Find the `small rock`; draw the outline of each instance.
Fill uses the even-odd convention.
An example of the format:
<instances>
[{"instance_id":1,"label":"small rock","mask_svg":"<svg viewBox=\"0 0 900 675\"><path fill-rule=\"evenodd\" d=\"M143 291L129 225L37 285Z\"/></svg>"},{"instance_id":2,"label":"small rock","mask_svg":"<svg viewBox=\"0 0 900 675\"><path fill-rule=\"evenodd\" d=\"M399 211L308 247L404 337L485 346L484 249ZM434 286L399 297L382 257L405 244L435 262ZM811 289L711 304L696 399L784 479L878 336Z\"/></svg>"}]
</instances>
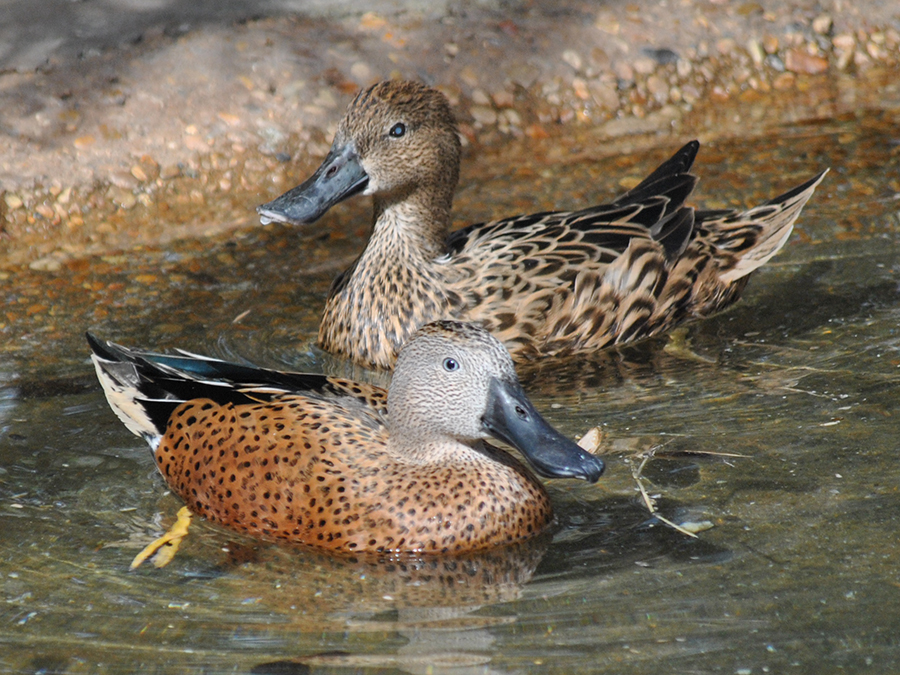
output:
<instances>
[{"instance_id":1,"label":"small rock","mask_svg":"<svg viewBox=\"0 0 900 675\"><path fill-rule=\"evenodd\" d=\"M190 150L202 152L208 150L209 146L203 138L197 135L188 135L184 141L185 147Z\"/></svg>"},{"instance_id":2,"label":"small rock","mask_svg":"<svg viewBox=\"0 0 900 675\"><path fill-rule=\"evenodd\" d=\"M804 50L796 49L791 49L787 51L785 61L785 67L788 71L796 73L817 74L827 71L828 63L827 59L817 55L810 54Z\"/></svg>"},{"instance_id":3,"label":"small rock","mask_svg":"<svg viewBox=\"0 0 900 675\"><path fill-rule=\"evenodd\" d=\"M31 270L45 272L53 272L61 270L62 265L61 261L55 257L51 256L47 256L33 261L28 265Z\"/></svg>"},{"instance_id":4,"label":"small rock","mask_svg":"<svg viewBox=\"0 0 900 675\"><path fill-rule=\"evenodd\" d=\"M109 178L111 183L115 186L130 191L138 186L138 182L130 171L115 171L110 174Z\"/></svg>"},{"instance_id":5,"label":"small rock","mask_svg":"<svg viewBox=\"0 0 900 675\"><path fill-rule=\"evenodd\" d=\"M359 82L367 82L371 76L371 70L367 64L361 61L357 61L351 66L350 71L351 75Z\"/></svg>"},{"instance_id":6,"label":"small rock","mask_svg":"<svg viewBox=\"0 0 900 675\"><path fill-rule=\"evenodd\" d=\"M653 59L657 64L664 65L675 64L678 60L678 54L673 50L666 48L645 48L641 50L643 54Z\"/></svg>"},{"instance_id":7,"label":"small rock","mask_svg":"<svg viewBox=\"0 0 900 675\"><path fill-rule=\"evenodd\" d=\"M578 53L573 50L565 50L562 54L562 59L576 71L580 71L583 64L582 57Z\"/></svg>"},{"instance_id":8,"label":"small rock","mask_svg":"<svg viewBox=\"0 0 900 675\"><path fill-rule=\"evenodd\" d=\"M779 91L789 90L794 86L796 79L795 75L789 72L785 72L776 77L772 84L773 88Z\"/></svg>"},{"instance_id":9,"label":"small rock","mask_svg":"<svg viewBox=\"0 0 900 675\"><path fill-rule=\"evenodd\" d=\"M613 71L617 79L621 82L628 84L632 83L634 80L634 70L629 64L623 61L616 61L613 65Z\"/></svg>"},{"instance_id":10,"label":"small rock","mask_svg":"<svg viewBox=\"0 0 900 675\"><path fill-rule=\"evenodd\" d=\"M472 99L474 104L481 106L491 106L491 100L483 90L479 89L474 89L472 92Z\"/></svg>"},{"instance_id":11,"label":"small rock","mask_svg":"<svg viewBox=\"0 0 900 675\"><path fill-rule=\"evenodd\" d=\"M513 108L509 108L503 110L500 114L503 120L507 125L516 127L520 127L522 123L521 117Z\"/></svg>"},{"instance_id":12,"label":"small rock","mask_svg":"<svg viewBox=\"0 0 900 675\"><path fill-rule=\"evenodd\" d=\"M180 176L181 172L180 167L176 164L163 166L160 172L160 177L164 180L169 180L176 177Z\"/></svg>"},{"instance_id":13,"label":"small rock","mask_svg":"<svg viewBox=\"0 0 900 675\"><path fill-rule=\"evenodd\" d=\"M238 116L231 113L223 112L219 112L217 116L224 122L229 126L238 126L241 122L241 118Z\"/></svg>"},{"instance_id":14,"label":"small rock","mask_svg":"<svg viewBox=\"0 0 900 675\"><path fill-rule=\"evenodd\" d=\"M756 39L751 39L748 43L747 48L753 62L757 66L761 66L765 58L765 52L761 42Z\"/></svg>"},{"instance_id":15,"label":"small rock","mask_svg":"<svg viewBox=\"0 0 900 675\"><path fill-rule=\"evenodd\" d=\"M657 64L653 58L647 57L639 57L633 61L633 67L635 71L641 74L649 75L655 71Z\"/></svg>"},{"instance_id":16,"label":"small rock","mask_svg":"<svg viewBox=\"0 0 900 675\"><path fill-rule=\"evenodd\" d=\"M466 66L460 71L459 76L460 80L469 87L474 88L478 86L478 76L471 66Z\"/></svg>"},{"instance_id":17,"label":"small rock","mask_svg":"<svg viewBox=\"0 0 900 675\"><path fill-rule=\"evenodd\" d=\"M148 179L152 181L159 177L160 173L160 166L150 155L142 155L140 159L139 166Z\"/></svg>"},{"instance_id":18,"label":"small rock","mask_svg":"<svg viewBox=\"0 0 900 675\"><path fill-rule=\"evenodd\" d=\"M765 63L774 70L778 72L784 72L785 68L785 64L777 55L773 54L769 54L765 59Z\"/></svg>"},{"instance_id":19,"label":"small rock","mask_svg":"<svg viewBox=\"0 0 900 675\"><path fill-rule=\"evenodd\" d=\"M847 51L852 51L856 45L856 40L852 34L841 34L834 37L832 41L835 48Z\"/></svg>"},{"instance_id":20,"label":"small rock","mask_svg":"<svg viewBox=\"0 0 900 675\"><path fill-rule=\"evenodd\" d=\"M584 79L577 77L574 78L572 83L575 94L578 98L582 100L586 100L590 98L590 93L587 87L587 85Z\"/></svg>"},{"instance_id":21,"label":"small rock","mask_svg":"<svg viewBox=\"0 0 900 675\"><path fill-rule=\"evenodd\" d=\"M52 207L46 204L40 204L35 207L35 211L45 219L50 220L55 216L55 212Z\"/></svg>"},{"instance_id":22,"label":"small rock","mask_svg":"<svg viewBox=\"0 0 900 675\"><path fill-rule=\"evenodd\" d=\"M7 206L10 211L17 210L23 206L23 200L19 196L14 193L6 193L4 196L4 200Z\"/></svg>"},{"instance_id":23,"label":"small rock","mask_svg":"<svg viewBox=\"0 0 900 675\"><path fill-rule=\"evenodd\" d=\"M735 51L736 47L736 42L731 38L723 38L718 40L716 44L716 48L719 54L724 56L731 55Z\"/></svg>"},{"instance_id":24,"label":"small rock","mask_svg":"<svg viewBox=\"0 0 900 675\"><path fill-rule=\"evenodd\" d=\"M81 136L72 141L76 148L81 149L87 148L93 144L96 140L93 136L89 135L84 135L86 136Z\"/></svg>"},{"instance_id":25,"label":"small rock","mask_svg":"<svg viewBox=\"0 0 900 675\"><path fill-rule=\"evenodd\" d=\"M778 38L772 35L766 35L763 39L762 45L765 50L767 54L773 54L777 52L779 47L779 42Z\"/></svg>"},{"instance_id":26,"label":"small rock","mask_svg":"<svg viewBox=\"0 0 900 675\"><path fill-rule=\"evenodd\" d=\"M660 104L667 102L669 97L669 89L668 85L664 79L655 75L651 75L647 81L647 89L651 96Z\"/></svg>"},{"instance_id":27,"label":"small rock","mask_svg":"<svg viewBox=\"0 0 900 675\"><path fill-rule=\"evenodd\" d=\"M137 204L137 200L135 196L131 191L114 185L110 187L107 193L108 198L123 209L125 210L129 210Z\"/></svg>"},{"instance_id":28,"label":"small rock","mask_svg":"<svg viewBox=\"0 0 900 675\"><path fill-rule=\"evenodd\" d=\"M594 97L598 104L608 110L616 110L619 106L619 99L618 95L613 87L603 83L596 83L593 87L593 91Z\"/></svg>"},{"instance_id":29,"label":"small rock","mask_svg":"<svg viewBox=\"0 0 900 675\"><path fill-rule=\"evenodd\" d=\"M831 31L833 27L833 19L829 14L825 13L815 17L812 23L812 28L815 33L822 35L828 35Z\"/></svg>"},{"instance_id":30,"label":"small rock","mask_svg":"<svg viewBox=\"0 0 900 675\"><path fill-rule=\"evenodd\" d=\"M870 40L866 45L866 51L873 59L882 60L886 58L888 54L886 49L882 45Z\"/></svg>"},{"instance_id":31,"label":"small rock","mask_svg":"<svg viewBox=\"0 0 900 675\"><path fill-rule=\"evenodd\" d=\"M131 167L131 173L137 180L141 182L145 182L148 180L148 176L140 165L135 165Z\"/></svg>"},{"instance_id":32,"label":"small rock","mask_svg":"<svg viewBox=\"0 0 900 675\"><path fill-rule=\"evenodd\" d=\"M367 12L360 18L360 28L366 30L375 30L383 28L387 24L386 20L374 12Z\"/></svg>"},{"instance_id":33,"label":"small rock","mask_svg":"<svg viewBox=\"0 0 900 675\"><path fill-rule=\"evenodd\" d=\"M475 121L486 126L495 124L497 120L497 114L492 108L485 106L473 105L470 109L470 113Z\"/></svg>"},{"instance_id":34,"label":"small rock","mask_svg":"<svg viewBox=\"0 0 900 675\"><path fill-rule=\"evenodd\" d=\"M691 73L693 69L692 63L687 59L678 59L676 66L676 71L679 77L684 78L688 77Z\"/></svg>"},{"instance_id":35,"label":"small rock","mask_svg":"<svg viewBox=\"0 0 900 675\"><path fill-rule=\"evenodd\" d=\"M847 50L837 50L837 57L836 66L838 70L844 71L847 67L853 58L855 50L851 49Z\"/></svg>"},{"instance_id":36,"label":"small rock","mask_svg":"<svg viewBox=\"0 0 900 675\"><path fill-rule=\"evenodd\" d=\"M511 108L514 104L514 94L503 89L492 94L493 104L500 108Z\"/></svg>"},{"instance_id":37,"label":"small rock","mask_svg":"<svg viewBox=\"0 0 900 675\"><path fill-rule=\"evenodd\" d=\"M317 106L328 109L333 109L337 107L337 102L331 90L327 88L321 88L313 102Z\"/></svg>"},{"instance_id":38,"label":"small rock","mask_svg":"<svg viewBox=\"0 0 900 675\"><path fill-rule=\"evenodd\" d=\"M549 138L549 133L545 130L543 126L536 124L532 124L527 127L524 131L525 135L530 138L536 140Z\"/></svg>"}]
</instances>

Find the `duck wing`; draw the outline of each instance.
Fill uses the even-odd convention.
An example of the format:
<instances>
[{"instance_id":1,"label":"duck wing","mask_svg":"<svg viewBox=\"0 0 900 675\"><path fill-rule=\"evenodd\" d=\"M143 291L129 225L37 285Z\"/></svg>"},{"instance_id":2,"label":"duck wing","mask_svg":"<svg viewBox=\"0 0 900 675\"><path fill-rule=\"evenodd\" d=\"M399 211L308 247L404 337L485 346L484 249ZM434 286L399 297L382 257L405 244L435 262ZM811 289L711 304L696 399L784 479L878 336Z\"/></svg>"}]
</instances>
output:
<instances>
[{"instance_id":1,"label":"duck wing","mask_svg":"<svg viewBox=\"0 0 900 675\"><path fill-rule=\"evenodd\" d=\"M131 349L99 339L87 332L94 365L110 406L130 431L146 440L155 448L163 434L174 410L184 402L196 399L208 399L219 405L275 403L298 396L332 405L357 417L371 427L383 428L387 401L387 391L376 386L318 374L284 372L232 363L204 356L181 352L176 356Z\"/></svg>"},{"instance_id":2,"label":"duck wing","mask_svg":"<svg viewBox=\"0 0 900 675\"><path fill-rule=\"evenodd\" d=\"M691 141L636 186L611 203L571 212L547 212L504 219L465 228L449 236L447 254L435 262L443 264L458 318L480 322L504 341L516 358L598 349L654 335L692 317L707 316L733 303L743 290L749 274L770 259L785 243L800 212L823 177L824 172L780 196L749 210L696 211L684 205L698 180L689 171L699 146Z\"/></svg>"}]
</instances>

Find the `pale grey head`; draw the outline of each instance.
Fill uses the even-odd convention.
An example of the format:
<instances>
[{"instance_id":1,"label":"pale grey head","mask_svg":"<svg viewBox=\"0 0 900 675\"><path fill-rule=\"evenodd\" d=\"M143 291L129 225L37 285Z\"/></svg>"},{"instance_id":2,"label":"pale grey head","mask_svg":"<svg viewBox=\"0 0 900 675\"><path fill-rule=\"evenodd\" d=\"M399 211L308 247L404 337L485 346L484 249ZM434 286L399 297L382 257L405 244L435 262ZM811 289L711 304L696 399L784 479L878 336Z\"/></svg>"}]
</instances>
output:
<instances>
[{"instance_id":1,"label":"pale grey head","mask_svg":"<svg viewBox=\"0 0 900 675\"><path fill-rule=\"evenodd\" d=\"M506 442L519 450L537 472L546 477L573 477L595 482L605 469L602 460L586 452L553 428L538 413L525 394L517 378L510 354L500 342L484 329L473 324L438 320L418 330L400 352L388 394L388 415L391 437L406 447L455 442L473 447L483 439L493 438Z\"/></svg>"}]
</instances>

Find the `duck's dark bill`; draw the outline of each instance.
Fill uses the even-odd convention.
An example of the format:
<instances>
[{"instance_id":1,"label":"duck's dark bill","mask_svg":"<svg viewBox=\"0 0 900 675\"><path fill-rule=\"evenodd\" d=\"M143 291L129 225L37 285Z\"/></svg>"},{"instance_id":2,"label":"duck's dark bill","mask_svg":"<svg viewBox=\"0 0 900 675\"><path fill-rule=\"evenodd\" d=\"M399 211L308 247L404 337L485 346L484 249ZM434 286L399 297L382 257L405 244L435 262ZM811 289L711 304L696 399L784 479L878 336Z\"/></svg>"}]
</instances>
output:
<instances>
[{"instance_id":1,"label":"duck's dark bill","mask_svg":"<svg viewBox=\"0 0 900 675\"><path fill-rule=\"evenodd\" d=\"M360 164L358 155L353 144L349 143L339 148L332 148L322 164L311 177L301 184L272 201L257 207L262 223L279 222L294 224L312 223L327 212L332 206L364 189L368 181L368 177Z\"/></svg>"},{"instance_id":2,"label":"duck's dark bill","mask_svg":"<svg viewBox=\"0 0 900 675\"><path fill-rule=\"evenodd\" d=\"M598 480L605 468L603 461L587 452L557 431L545 421L535 409L518 383L493 379L491 386L490 397L483 421L484 428L490 435L509 444L519 450L540 475L550 478L580 478L592 483Z\"/></svg>"}]
</instances>

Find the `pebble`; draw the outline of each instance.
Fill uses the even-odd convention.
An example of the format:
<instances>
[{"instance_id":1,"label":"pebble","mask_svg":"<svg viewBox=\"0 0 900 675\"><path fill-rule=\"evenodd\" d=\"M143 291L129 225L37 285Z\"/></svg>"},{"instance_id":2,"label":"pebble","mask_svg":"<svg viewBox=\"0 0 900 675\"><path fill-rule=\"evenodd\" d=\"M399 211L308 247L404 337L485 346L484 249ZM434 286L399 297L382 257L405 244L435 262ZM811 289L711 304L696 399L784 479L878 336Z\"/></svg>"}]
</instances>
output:
<instances>
[{"instance_id":1,"label":"pebble","mask_svg":"<svg viewBox=\"0 0 900 675\"><path fill-rule=\"evenodd\" d=\"M176 164L171 164L165 166L161 168L159 177L164 180L169 180L177 177L181 175L181 168Z\"/></svg>"},{"instance_id":2,"label":"pebble","mask_svg":"<svg viewBox=\"0 0 900 675\"><path fill-rule=\"evenodd\" d=\"M111 184L119 188L125 189L130 191L138 186L138 181L131 171L115 171L109 175Z\"/></svg>"},{"instance_id":3,"label":"pebble","mask_svg":"<svg viewBox=\"0 0 900 675\"><path fill-rule=\"evenodd\" d=\"M830 33L833 27L833 18L828 14L821 14L814 19L812 23L812 28L815 33L822 35L826 35Z\"/></svg>"},{"instance_id":4,"label":"pebble","mask_svg":"<svg viewBox=\"0 0 900 675\"><path fill-rule=\"evenodd\" d=\"M622 82L629 83L634 82L634 69L625 61L620 60L613 63L613 71L618 80Z\"/></svg>"},{"instance_id":5,"label":"pebble","mask_svg":"<svg viewBox=\"0 0 900 675\"><path fill-rule=\"evenodd\" d=\"M367 64L361 61L357 61L351 66L350 73L358 82L368 82L371 77L371 69Z\"/></svg>"},{"instance_id":6,"label":"pebble","mask_svg":"<svg viewBox=\"0 0 900 675\"><path fill-rule=\"evenodd\" d=\"M656 62L652 57L643 56L634 60L633 65L634 71L640 74L648 75L654 72L657 66Z\"/></svg>"},{"instance_id":7,"label":"pebble","mask_svg":"<svg viewBox=\"0 0 900 675\"><path fill-rule=\"evenodd\" d=\"M575 50L565 50L562 54L562 59L576 71L580 71L583 64L582 58Z\"/></svg>"},{"instance_id":8,"label":"pebble","mask_svg":"<svg viewBox=\"0 0 900 675\"><path fill-rule=\"evenodd\" d=\"M128 210L132 209L137 203L137 198L130 190L114 185L109 188L107 193L108 198L123 209Z\"/></svg>"},{"instance_id":9,"label":"pebble","mask_svg":"<svg viewBox=\"0 0 900 675\"><path fill-rule=\"evenodd\" d=\"M31 270L43 272L54 272L59 271L62 267L62 262L51 255L40 258L29 263L29 267Z\"/></svg>"},{"instance_id":10,"label":"pebble","mask_svg":"<svg viewBox=\"0 0 900 675\"><path fill-rule=\"evenodd\" d=\"M35 211L44 218L51 221L56 214L52 207L46 204L40 204L35 207Z\"/></svg>"},{"instance_id":11,"label":"pebble","mask_svg":"<svg viewBox=\"0 0 900 675\"><path fill-rule=\"evenodd\" d=\"M492 98L494 105L500 108L512 108L515 102L513 93L505 90L500 90L493 93Z\"/></svg>"},{"instance_id":12,"label":"pebble","mask_svg":"<svg viewBox=\"0 0 900 675\"><path fill-rule=\"evenodd\" d=\"M16 210L22 207L24 203L22 199L18 195L14 193L6 193L4 196L4 200L8 209L12 211Z\"/></svg>"},{"instance_id":13,"label":"pebble","mask_svg":"<svg viewBox=\"0 0 900 675\"><path fill-rule=\"evenodd\" d=\"M241 123L241 118L238 116L231 113L223 112L219 112L217 115L219 119L226 123L227 125L232 126L239 126Z\"/></svg>"},{"instance_id":14,"label":"pebble","mask_svg":"<svg viewBox=\"0 0 900 675\"><path fill-rule=\"evenodd\" d=\"M856 45L856 38L851 34L845 34L847 33L835 36L832 41L835 48L842 50L852 51Z\"/></svg>"},{"instance_id":15,"label":"pebble","mask_svg":"<svg viewBox=\"0 0 900 675\"><path fill-rule=\"evenodd\" d=\"M140 165L134 165L131 169L131 173L138 181L145 182L148 180L148 176Z\"/></svg>"},{"instance_id":16,"label":"pebble","mask_svg":"<svg viewBox=\"0 0 900 675\"><path fill-rule=\"evenodd\" d=\"M490 107L479 105L473 105L470 109L470 113L476 122L486 126L495 124L497 120L497 113Z\"/></svg>"},{"instance_id":17,"label":"pebble","mask_svg":"<svg viewBox=\"0 0 900 675\"><path fill-rule=\"evenodd\" d=\"M796 73L817 74L824 72L828 69L828 61L824 58L820 56L811 54L801 49L791 49L786 52L785 59L785 66L786 70Z\"/></svg>"},{"instance_id":18,"label":"pebble","mask_svg":"<svg viewBox=\"0 0 900 675\"><path fill-rule=\"evenodd\" d=\"M774 70L778 72L784 72L785 68L785 65L781 58L774 54L769 54L765 59L765 63Z\"/></svg>"},{"instance_id":19,"label":"pebble","mask_svg":"<svg viewBox=\"0 0 900 675\"><path fill-rule=\"evenodd\" d=\"M788 72L783 72L777 77L775 79L772 84L773 88L780 91L784 91L792 89L795 85L796 79L795 74Z\"/></svg>"},{"instance_id":20,"label":"pebble","mask_svg":"<svg viewBox=\"0 0 900 675\"><path fill-rule=\"evenodd\" d=\"M473 103L479 106L485 106L489 107L491 104L491 100L488 96L483 90L479 89L474 89L472 92L472 99Z\"/></svg>"},{"instance_id":21,"label":"pebble","mask_svg":"<svg viewBox=\"0 0 900 675\"><path fill-rule=\"evenodd\" d=\"M577 77L573 79L572 84L575 95L582 100L588 100L591 96L584 79Z\"/></svg>"},{"instance_id":22,"label":"pebble","mask_svg":"<svg viewBox=\"0 0 900 675\"><path fill-rule=\"evenodd\" d=\"M185 147L190 150L204 152L209 150L209 145L203 138L197 135L188 135L184 140Z\"/></svg>"},{"instance_id":23,"label":"pebble","mask_svg":"<svg viewBox=\"0 0 900 675\"><path fill-rule=\"evenodd\" d=\"M593 85L593 95L598 104L604 108L612 111L618 108L619 104L619 99L618 95L613 87L602 82L598 82Z\"/></svg>"},{"instance_id":24,"label":"pebble","mask_svg":"<svg viewBox=\"0 0 900 675\"><path fill-rule=\"evenodd\" d=\"M522 119L518 112L511 108L503 110L500 114L500 118L508 125L514 127L520 127L522 123Z\"/></svg>"},{"instance_id":25,"label":"pebble","mask_svg":"<svg viewBox=\"0 0 900 675\"><path fill-rule=\"evenodd\" d=\"M647 80L647 89L651 96L660 104L667 102L669 99L669 85L664 79L656 75L651 75Z\"/></svg>"},{"instance_id":26,"label":"pebble","mask_svg":"<svg viewBox=\"0 0 900 675\"><path fill-rule=\"evenodd\" d=\"M720 55L727 56L733 54L735 51L737 46L735 40L731 38L722 38L716 42L716 48Z\"/></svg>"},{"instance_id":27,"label":"pebble","mask_svg":"<svg viewBox=\"0 0 900 675\"><path fill-rule=\"evenodd\" d=\"M765 52L761 42L756 39L751 39L748 43L747 48L752 60L755 65L760 66L763 64L765 57Z\"/></svg>"}]
</instances>

